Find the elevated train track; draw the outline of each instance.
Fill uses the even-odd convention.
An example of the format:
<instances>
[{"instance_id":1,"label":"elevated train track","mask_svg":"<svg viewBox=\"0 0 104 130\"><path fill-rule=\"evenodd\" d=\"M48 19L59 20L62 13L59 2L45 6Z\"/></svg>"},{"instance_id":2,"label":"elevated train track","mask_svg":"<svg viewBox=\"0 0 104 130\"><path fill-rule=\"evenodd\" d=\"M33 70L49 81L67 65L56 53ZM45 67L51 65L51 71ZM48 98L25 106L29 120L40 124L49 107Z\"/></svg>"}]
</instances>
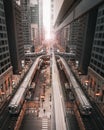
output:
<instances>
[{"instance_id":1,"label":"elevated train track","mask_svg":"<svg viewBox=\"0 0 104 130\"><path fill-rule=\"evenodd\" d=\"M32 80L36 72L40 67L42 63L42 56L41 56L39 57L38 57L32 65L26 76L23 80L21 84L20 85L20 86L15 94L9 104L5 109L5 113L3 113L3 114L0 119L1 119L0 121L3 122L0 126L0 129L4 129L6 130L10 129L14 129L16 121L18 117L17 114L21 111L23 103L24 103L26 94L28 90L30 85L31 85Z\"/></svg>"},{"instance_id":2,"label":"elevated train track","mask_svg":"<svg viewBox=\"0 0 104 130\"><path fill-rule=\"evenodd\" d=\"M104 128L103 122L99 120L101 119L100 118L97 112L93 109L91 104L81 89L79 84L77 82L65 60L62 57L58 56L59 65L64 72L69 82L69 85L71 81L71 89L73 89L75 96L78 101L75 101L79 103L78 105L81 115L82 119L84 123L85 127L86 130L103 130ZM31 85L32 80L36 72L37 71L39 70L43 61L42 61L44 56L41 56L37 58L31 67L29 72L27 74L20 86L15 95L11 101L9 105L9 111L8 113L8 108L5 109L5 121L4 123L2 119L3 125L2 123L1 129L7 129L13 129L18 116L16 118L15 114L18 114L21 109L23 103L22 101L22 104L18 103L22 100L25 100L26 92L24 91L27 91ZM51 62L52 60L52 67L51 65L52 71L52 84L54 104L55 120L55 129L53 130L71 130L68 125L68 122L66 116L65 103L63 97L62 86L60 80L59 71L57 65L55 54L52 51L52 57ZM23 94L22 92L21 88L22 90L23 88ZM83 116L83 115L87 115L88 116ZM8 125L8 128L7 128L7 124ZM18 100L18 101L15 100L19 99ZM20 98L21 100L19 100ZM19 106L20 104L21 106Z\"/></svg>"},{"instance_id":3,"label":"elevated train track","mask_svg":"<svg viewBox=\"0 0 104 130\"><path fill-rule=\"evenodd\" d=\"M82 115L90 115L91 113L92 107L89 101L82 90L80 86L77 82L73 74L67 64L65 60L61 57L60 56L60 61L62 65L62 67L69 81L70 84L71 82L71 89L73 90L76 100L77 103L80 111Z\"/></svg>"},{"instance_id":4,"label":"elevated train track","mask_svg":"<svg viewBox=\"0 0 104 130\"><path fill-rule=\"evenodd\" d=\"M28 90L33 79L35 72L36 74L37 69L39 69L42 63L42 59L39 57L38 57L31 67L28 73L20 86L15 95L12 99L9 105L9 113L14 114L18 114L21 108L21 106L22 106L25 99L26 94Z\"/></svg>"},{"instance_id":5,"label":"elevated train track","mask_svg":"<svg viewBox=\"0 0 104 130\"><path fill-rule=\"evenodd\" d=\"M61 57L59 55L59 60L60 58L59 62L61 63L59 63L61 67L61 69L63 69L69 81L70 84L70 81L72 85L71 86L71 90L72 88L76 98L76 103L78 103L77 105L80 111L82 120L84 124L86 130L104 130L104 118L102 118L96 108L96 105L93 105L93 102L88 99L82 90L81 87L74 77L72 72L65 60Z\"/></svg>"}]
</instances>

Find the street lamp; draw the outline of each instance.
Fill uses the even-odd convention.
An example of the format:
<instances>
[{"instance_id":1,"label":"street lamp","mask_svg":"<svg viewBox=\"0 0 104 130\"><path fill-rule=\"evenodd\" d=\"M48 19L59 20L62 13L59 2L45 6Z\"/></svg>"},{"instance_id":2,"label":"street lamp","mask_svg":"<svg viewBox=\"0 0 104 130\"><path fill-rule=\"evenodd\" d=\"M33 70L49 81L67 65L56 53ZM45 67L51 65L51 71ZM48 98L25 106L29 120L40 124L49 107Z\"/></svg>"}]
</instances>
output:
<instances>
[{"instance_id":1,"label":"street lamp","mask_svg":"<svg viewBox=\"0 0 104 130\"><path fill-rule=\"evenodd\" d=\"M88 90L89 82L90 81L86 80L84 82L84 87L87 91Z\"/></svg>"},{"instance_id":2,"label":"street lamp","mask_svg":"<svg viewBox=\"0 0 104 130\"><path fill-rule=\"evenodd\" d=\"M43 95L41 95L42 104L42 108L43 108L43 104L45 96Z\"/></svg>"},{"instance_id":3,"label":"street lamp","mask_svg":"<svg viewBox=\"0 0 104 130\"><path fill-rule=\"evenodd\" d=\"M12 86L14 90L15 87L15 80L12 80Z\"/></svg>"},{"instance_id":4,"label":"street lamp","mask_svg":"<svg viewBox=\"0 0 104 130\"><path fill-rule=\"evenodd\" d=\"M97 97L100 96L100 92L99 92L95 94Z\"/></svg>"},{"instance_id":5,"label":"street lamp","mask_svg":"<svg viewBox=\"0 0 104 130\"><path fill-rule=\"evenodd\" d=\"M100 92L96 92L95 95L96 97L96 101L98 101L100 96Z\"/></svg>"}]
</instances>

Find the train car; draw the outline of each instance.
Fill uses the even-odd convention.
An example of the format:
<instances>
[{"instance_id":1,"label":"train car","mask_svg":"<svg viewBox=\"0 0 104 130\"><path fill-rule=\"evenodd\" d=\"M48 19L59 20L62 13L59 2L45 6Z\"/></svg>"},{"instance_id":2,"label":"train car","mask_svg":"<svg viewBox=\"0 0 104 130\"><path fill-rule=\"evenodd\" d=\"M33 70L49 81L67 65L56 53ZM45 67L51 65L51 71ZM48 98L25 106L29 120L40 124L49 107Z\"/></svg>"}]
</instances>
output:
<instances>
[{"instance_id":1,"label":"train car","mask_svg":"<svg viewBox=\"0 0 104 130\"><path fill-rule=\"evenodd\" d=\"M19 113L25 99L26 94L33 79L34 75L35 74L37 69L38 69L38 65L41 65L39 64L41 60L40 58L42 57L37 58L36 60L31 67L25 78L21 84L19 88L14 96L11 101L8 107L9 113L12 114L18 114Z\"/></svg>"},{"instance_id":2,"label":"train car","mask_svg":"<svg viewBox=\"0 0 104 130\"><path fill-rule=\"evenodd\" d=\"M10 103L8 107L9 111L9 113L14 114L18 114L23 103L25 96L25 92L26 94L25 89L26 88L22 88L21 86L21 88L17 90L16 94Z\"/></svg>"},{"instance_id":3,"label":"train car","mask_svg":"<svg viewBox=\"0 0 104 130\"><path fill-rule=\"evenodd\" d=\"M90 115L91 113L92 107L88 100L81 89L79 87L75 89L72 90L76 92L74 92L75 94L76 102L78 106L79 110L82 115Z\"/></svg>"},{"instance_id":4,"label":"train car","mask_svg":"<svg viewBox=\"0 0 104 130\"><path fill-rule=\"evenodd\" d=\"M89 101L85 95L81 88L77 82L74 76L69 67L64 59L60 57L60 61L63 66L63 69L68 79L70 79L69 82L71 81L72 87L71 87L74 93L77 104L81 114L84 115L90 115L91 113L92 107Z\"/></svg>"},{"instance_id":5,"label":"train car","mask_svg":"<svg viewBox=\"0 0 104 130\"><path fill-rule=\"evenodd\" d=\"M38 71L42 65L43 61L43 59L40 59L38 66Z\"/></svg>"}]
</instances>

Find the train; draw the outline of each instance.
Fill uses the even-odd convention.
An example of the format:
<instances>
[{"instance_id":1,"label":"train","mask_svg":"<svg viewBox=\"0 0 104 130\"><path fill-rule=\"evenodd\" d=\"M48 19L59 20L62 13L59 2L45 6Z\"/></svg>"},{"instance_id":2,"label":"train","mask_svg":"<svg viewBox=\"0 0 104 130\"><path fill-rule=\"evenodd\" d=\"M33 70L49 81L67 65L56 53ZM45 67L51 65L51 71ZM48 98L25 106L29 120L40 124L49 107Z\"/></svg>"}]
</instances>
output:
<instances>
[{"instance_id":1,"label":"train","mask_svg":"<svg viewBox=\"0 0 104 130\"><path fill-rule=\"evenodd\" d=\"M71 82L72 85L71 88L74 94L76 102L78 106L79 110L82 115L90 115L92 110L92 107L89 101L86 96L82 90L80 86L76 80L68 65L65 60L61 57L59 55L60 62L65 73L68 79L69 83Z\"/></svg>"},{"instance_id":2,"label":"train","mask_svg":"<svg viewBox=\"0 0 104 130\"><path fill-rule=\"evenodd\" d=\"M15 94L11 100L8 106L8 110L10 114L18 114L20 111L23 104L25 100L26 94L29 89L29 85L30 86L33 79L34 75L39 68L41 64L42 65L43 58L42 60L41 57L42 56L38 57L32 65L29 71L23 81Z\"/></svg>"}]
</instances>

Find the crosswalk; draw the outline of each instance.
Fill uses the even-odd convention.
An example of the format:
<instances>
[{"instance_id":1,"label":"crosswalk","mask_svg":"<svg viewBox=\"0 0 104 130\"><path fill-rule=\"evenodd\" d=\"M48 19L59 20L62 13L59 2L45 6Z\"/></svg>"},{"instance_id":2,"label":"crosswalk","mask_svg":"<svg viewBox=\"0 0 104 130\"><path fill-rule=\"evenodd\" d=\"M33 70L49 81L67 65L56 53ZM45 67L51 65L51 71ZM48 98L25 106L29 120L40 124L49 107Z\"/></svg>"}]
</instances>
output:
<instances>
[{"instance_id":1,"label":"crosswalk","mask_svg":"<svg viewBox=\"0 0 104 130\"><path fill-rule=\"evenodd\" d=\"M42 130L48 130L48 118L43 118L42 121Z\"/></svg>"}]
</instances>

